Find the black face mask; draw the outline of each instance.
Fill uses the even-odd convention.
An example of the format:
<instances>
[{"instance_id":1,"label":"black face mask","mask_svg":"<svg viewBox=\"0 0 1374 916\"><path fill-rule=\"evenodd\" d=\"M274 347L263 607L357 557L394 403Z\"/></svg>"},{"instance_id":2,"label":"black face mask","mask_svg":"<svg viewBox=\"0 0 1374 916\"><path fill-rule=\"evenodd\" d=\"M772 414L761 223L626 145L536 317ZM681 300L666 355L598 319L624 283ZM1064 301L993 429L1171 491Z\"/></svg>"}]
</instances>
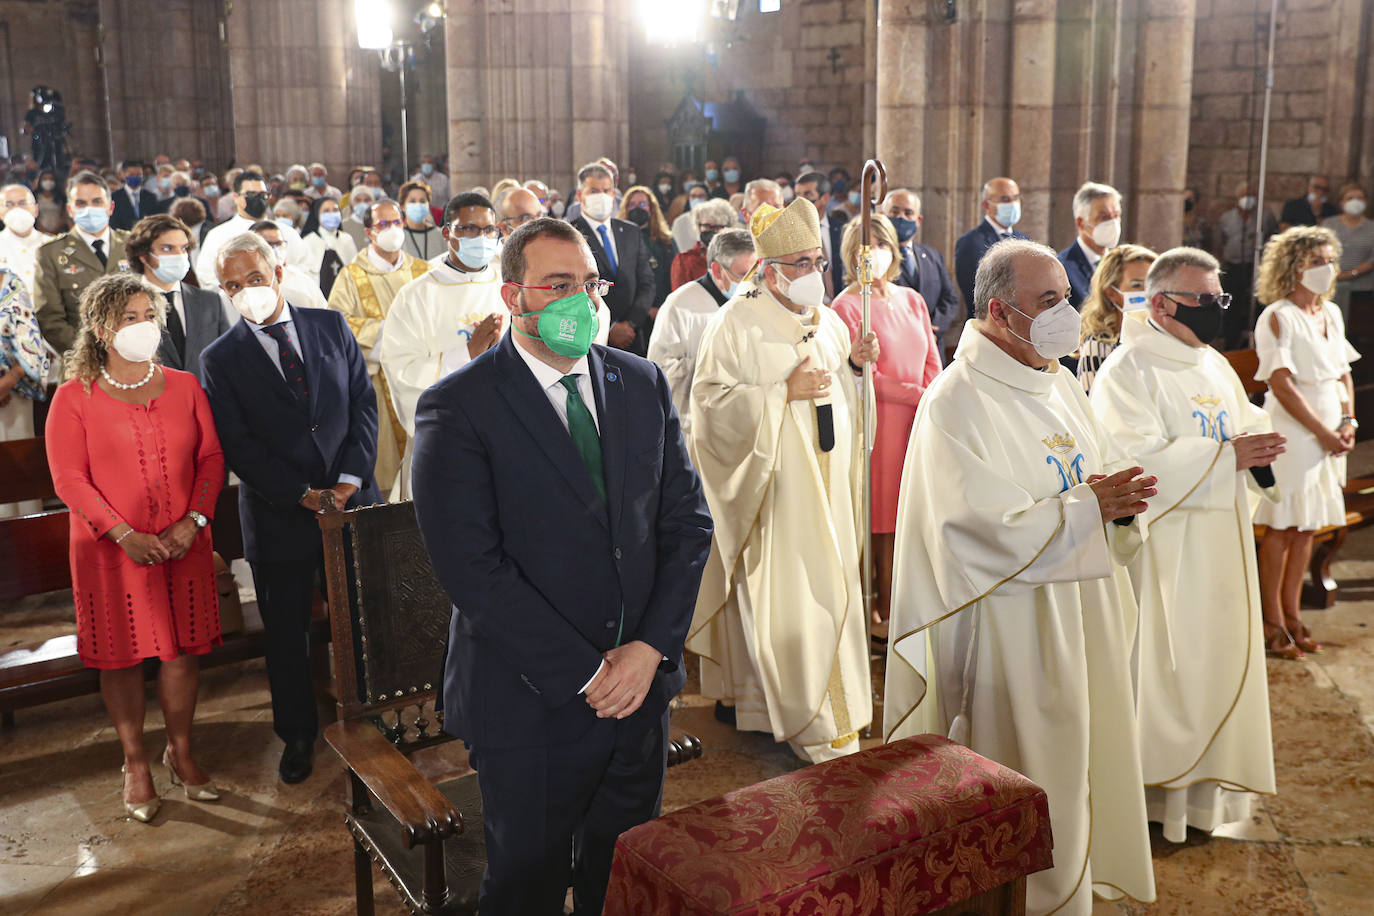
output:
<instances>
[{"instance_id":1,"label":"black face mask","mask_svg":"<svg viewBox=\"0 0 1374 916\"><path fill-rule=\"evenodd\" d=\"M714 231L700 232L700 241L703 249L709 248L711 242L715 235Z\"/></svg>"},{"instance_id":2,"label":"black face mask","mask_svg":"<svg viewBox=\"0 0 1374 916\"><path fill-rule=\"evenodd\" d=\"M173 190L174 196L181 198L189 195L189 187L184 185L180 186L176 186Z\"/></svg>"},{"instance_id":3,"label":"black face mask","mask_svg":"<svg viewBox=\"0 0 1374 916\"><path fill-rule=\"evenodd\" d=\"M637 207L629 210L626 218L631 222L642 228L649 226L650 215L647 209Z\"/></svg>"},{"instance_id":4,"label":"black face mask","mask_svg":"<svg viewBox=\"0 0 1374 916\"><path fill-rule=\"evenodd\" d=\"M1177 306L1173 318L1192 332L1202 344L1207 345L1218 336L1222 328L1223 310L1217 302L1207 306L1194 306L1183 304L1171 299Z\"/></svg>"},{"instance_id":5,"label":"black face mask","mask_svg":"<svg viewBox=\"0 0 1374 916\"><path fill-rule=\"evenodd\" d=\"M1184 199L1184 206L1185 212L1192 212L1195 207L1195 201L1192 199Z\"/></svg>"},{"instance_id":6,"label":"black face mask","mask_svg":"<svg viewBox=\"0 0 1374 916\"><path fill-rule=\"evenodd\" d=\"M268 196L266 192L249 192L244 195L244 208L248 216L254 219L261 219L267 211L268 205Z\"/></svg>"}]
</instances>

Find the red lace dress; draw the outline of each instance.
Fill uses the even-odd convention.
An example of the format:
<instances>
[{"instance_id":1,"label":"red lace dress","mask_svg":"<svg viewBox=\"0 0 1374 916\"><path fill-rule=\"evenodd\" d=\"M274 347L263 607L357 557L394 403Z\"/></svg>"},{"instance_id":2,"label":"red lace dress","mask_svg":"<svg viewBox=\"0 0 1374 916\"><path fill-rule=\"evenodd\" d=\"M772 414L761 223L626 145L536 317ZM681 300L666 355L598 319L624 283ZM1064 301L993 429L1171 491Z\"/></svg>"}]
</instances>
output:
<instances>
[{"instance_id":1,"label":"red lace dress","mask_svg":"<svg viewBox=\"0 0 1374 916\"><path fill-rule=\"evenodd\" d=\"M46 427L46 448L57 494L71 510L69 543L80 658L88 667L106 669L126 668L154 656L168 661L182 654L204 654L221 641L210 531L202 530L183 559L151 566L136 565L105 533L125 521L139 532L158 534L193 510L212 518L225 475L225 463L207 398L193 374L165 368L165 391L145 406L116 401L93 383L87 392L80 381L67 381L55 393Z\"/></svg>"}]
</instances>

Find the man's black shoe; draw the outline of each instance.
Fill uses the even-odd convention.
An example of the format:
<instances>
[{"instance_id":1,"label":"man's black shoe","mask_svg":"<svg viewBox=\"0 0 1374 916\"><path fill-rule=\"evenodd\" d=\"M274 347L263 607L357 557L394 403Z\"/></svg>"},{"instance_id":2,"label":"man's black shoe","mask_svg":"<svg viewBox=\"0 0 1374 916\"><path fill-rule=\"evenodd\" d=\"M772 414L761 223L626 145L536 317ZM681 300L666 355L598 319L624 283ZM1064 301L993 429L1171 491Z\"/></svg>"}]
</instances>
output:
<instances>
[{"instance_id":1,"label":"man's black shoe","mask_svg":"<svg viewBox=\"0 0 1374 916\"><path fill-rule=\"evenodd\" d=\"M716 701L714 711L714 716L717 721L732 726L736 726L737 722L736 709L732 706L727 706L720 701Z\"/></svg>"},{"instance_id":2,"label":"man's black shoe","mask_svg":"<svg viewBox=\"0 0 1374 916\"><path fill-rule=\"evenodd\" d=\"M304 781L311 775L313 768L313 741L301 739L288 742L282 754L279 766L279 774L282 781L287 784L297 784Z\"/></svg>"}]
</instances>

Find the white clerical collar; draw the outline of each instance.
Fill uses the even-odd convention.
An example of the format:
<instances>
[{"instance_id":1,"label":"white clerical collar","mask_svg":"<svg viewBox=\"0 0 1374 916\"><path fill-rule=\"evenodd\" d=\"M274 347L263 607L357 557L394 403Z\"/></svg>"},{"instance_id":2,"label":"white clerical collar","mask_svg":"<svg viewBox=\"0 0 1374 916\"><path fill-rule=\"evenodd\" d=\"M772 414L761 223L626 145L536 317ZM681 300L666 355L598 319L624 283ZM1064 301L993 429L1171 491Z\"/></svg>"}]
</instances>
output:
<instances>
[{"instance_id":1,"label":"white clerical collar","mask_svg":"<svg viewBox=\"0 0 1374 916\"><path fill-rule=\"evenodd\" d=\"M104 253L108 259L110 255L110 247L111 235L107 224L106 228L100 235L91 235L78 226L74 227L75 231L91 250L95 250L93 243L97 241L101 242L104 248Z\"/></svg>"},{"instance_id":2,"label":"white clerical collar","mask_svg":"<svg viewBox=\"0 0 1374 916\"><path fill-rule=\"evenodd\" d=\"M1080 235L1076 240L1077 244L1086 256L1090 265L1095 267L1103 256L1092 250L1083 240Z\"/></svg>"},{"instance_id":3,"label":"white clerical collar","mask_svg":"<svg viewBox=\"0 0 1374 916\"><path fill-rule=\"evenodd\" d=\"M495 266L498 263L496 257L480 270L476 271L459 270L450 264L448 255L431 262L433 266L428 274L435 281L445 285L453 285L469 283L488 283L495 282L498 278L498 273Z\"/></svg>"},{"instance_id":4,"label":"white clerical collar","mask_svg":"<svg viewBox=\"0 0 1374 916\"><path fill-rule=\"evenodd\" d=\"M400 269L405 264L405 258L404 253L400 254L394 263L388 262L377 253L373 245L369 244L366 250L369 263L380 273L385 274L393 272Z\"/></svg>"},{"instance_id":5,"label":"white clerical collar","mask_svg":"<svg viewBox=\"0 0 1374 916\"><path fill-rule=\"evenodd\" d=\"M579 376L590 374L587 356L579 357L565 373L549 365L527 350L517 341L512 338L512 345L528 367L541 387L546 391L561 383L561 379L567 375ZM518 333L512 329L511 334Z\"/></svg>"},{"instance_id":6,"label":"white clerical collar","mask_svg":"<svg viewBox=\"0 0 1374 916\"><path fill-rule=\"evenodd\" d=\"M973 369L1008 386L1039 395L1046 395L1053 389L1061 368L1059 363L1053 361L1045 371L1023 364L1005 352L983 332L977 320L965 323L956 352L956 358L964 357Z\"/></svg>"},{"instance_id":7,"label":"white clerical collar","mask_svg":"<svg viewBox=\"0 0 1374 916\"><path fill-rule=\"evenodd\" d=\"M0 236L10 240L21 246L32 246L36 247L44 243L51 238L36 228L31 229L28 235L20 236L10 228L7 227L0 231Z\"/></svg>"},{"instance_id":8,"label":"white clerical collar","mask_svg":"<svg viewBox=\"0 0 1374 916\"><path fill-rule=\"evenodd\" d=\"M1010 237L1013 231L1013 227L1001 227L989 216L985 216L985 221L1000 237Z\"/></svg>"}]
</instances>

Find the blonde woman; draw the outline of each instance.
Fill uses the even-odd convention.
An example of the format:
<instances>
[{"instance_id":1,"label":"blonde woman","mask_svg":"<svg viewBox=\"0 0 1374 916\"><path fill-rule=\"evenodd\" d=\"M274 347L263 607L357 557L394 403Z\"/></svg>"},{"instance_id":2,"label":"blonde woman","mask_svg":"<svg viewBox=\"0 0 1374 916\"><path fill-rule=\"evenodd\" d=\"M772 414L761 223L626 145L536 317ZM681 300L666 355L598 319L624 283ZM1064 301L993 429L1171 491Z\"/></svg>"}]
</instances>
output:
<instances>
[{"instance_id":1,"label":"blonde woman","mask_svg":"<svg viewBox=\"0 0 1374 916\"><path fill-rule=\"evenodd\" d=\"M77 625L77 650L85 666L99 669L101 692L124 754L123 801L129 816L146 823L156 815L159 804L143 742L145 705L142 661L159 657L158 694L166 725L167 747L162 758L173 784L184 784L187 798L213 802L219 794L192 756L190 736L198 688L198 656L221 641L209 524L225 477L225 463L207 398L193 374L158 366L155 355L162 337L165 309L162 295L141 276L127 272L102 276L84 290L80 302L81 327L66 366L67 381L55 393L46 427L46 447L56 492L71 510L69 547Z\"/></svg>"},{"instance_id":2,"label":"blonde woman","mask_svg":"<svg viewBox=\"0 0 1374 916\"><path fill-rule=\"evenodd\" d=\"M1273 656L1291 659L1322 649L1300 620L1300 593L1316 530L1345 522L1343 487L1347 454L1354 445L1356 428L1350 363L1361 355L1347 342L1340 311L1331 300L1342 250L1335 234L1325 228L1298 225L1270 239L1261 262L1257 293L1261 302L1269 303L1258 320L1255 338L1260 363L1255 378L1269 384L1264 407L1271 414L1274 430L1287 436L1287 451L1271 465L1282 497L1277 502L1261 501L1254 520L1269 529L1259 548L1259 571L1267 651Z\"/></svg>"},{"instance_id":3,"label":"blonde woman","mask_svg":"<svg viewBox=\"0 0 1374 916\"><path fill-rule=\"evenodd\" d=\"M883 346L874 368L877 421L871 476L872 506L871 527L878 584L873 623L879 624L887 620L891 587L897 506L904 459L920 398L942 366L926 303L919 293L893 282L900 276L899 244L895 228L887 216L875 215L872 221L873 280L870 286L870 324ZM852 220L845 226L840 249L849 285L832 301L832 306L856 337L861 327L862 299L857 275L861 233L859 220Z\"/></svg>"},{"instance_id":4,"label":"blonde woman","mask_svg":"<svg viewBox=\"0 0 1374 916\"><path fill-rule=\"evenodd\" d=\"M1082 306L1082 336L1077 376L1086 393L1090 393L1092 383L1103 362L1119 343L1124 312L1149 308L1144 294L1146 274L1158 255L1153 250L1135 244L1123 244L1107 251L1100 261L1093 275L1089 294Z\"/></svg>"}]
</instances>

